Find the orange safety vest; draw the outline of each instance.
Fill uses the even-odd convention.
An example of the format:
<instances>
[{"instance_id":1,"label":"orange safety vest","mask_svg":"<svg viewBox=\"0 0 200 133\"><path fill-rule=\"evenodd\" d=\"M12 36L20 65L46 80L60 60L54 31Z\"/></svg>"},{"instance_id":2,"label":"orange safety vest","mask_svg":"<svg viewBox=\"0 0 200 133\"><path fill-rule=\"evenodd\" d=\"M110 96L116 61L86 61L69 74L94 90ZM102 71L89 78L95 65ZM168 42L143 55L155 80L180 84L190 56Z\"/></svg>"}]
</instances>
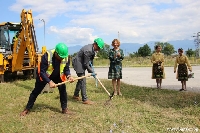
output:
<instances>
[{"instance_id":1,"label":"orange safety vest","mask_svg":"<svg viewBox=\"0 0 200 133\"><path fill-rule=\"evenodd\" d=\"M48 68L46 72L47 76L49 77L52 73L54 69L52 65L52 60L53 54L55 51L55 49L51 50L49 50L47 51L48 57ZM68 57L66 58L61 61L60 68L60 77L63 82L67 80L67 78L65 74L63 72L65 66L68 61ZM40 62L38 62L38 74L39 76L41 81L43 81L40 75Z\"/></svg>"}]
</instances>

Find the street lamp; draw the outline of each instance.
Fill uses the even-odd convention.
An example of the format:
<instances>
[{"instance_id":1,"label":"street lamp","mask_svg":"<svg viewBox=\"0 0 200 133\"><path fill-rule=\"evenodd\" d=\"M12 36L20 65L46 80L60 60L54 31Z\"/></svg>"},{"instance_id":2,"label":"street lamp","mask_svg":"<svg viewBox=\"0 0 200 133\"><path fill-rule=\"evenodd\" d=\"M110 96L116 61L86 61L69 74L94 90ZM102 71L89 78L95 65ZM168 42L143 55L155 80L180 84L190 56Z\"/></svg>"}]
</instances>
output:
<instances>
[{"instance_id":1,"label":"street lamp","mask_svg":"<svg viewBox=\"0 0 200 133\"><path fill-rule=\"evenodd\" d=\"M38 19L44 23L44 47L45 45L45 20L43 19Z\"/></svg>"}]
</instances>

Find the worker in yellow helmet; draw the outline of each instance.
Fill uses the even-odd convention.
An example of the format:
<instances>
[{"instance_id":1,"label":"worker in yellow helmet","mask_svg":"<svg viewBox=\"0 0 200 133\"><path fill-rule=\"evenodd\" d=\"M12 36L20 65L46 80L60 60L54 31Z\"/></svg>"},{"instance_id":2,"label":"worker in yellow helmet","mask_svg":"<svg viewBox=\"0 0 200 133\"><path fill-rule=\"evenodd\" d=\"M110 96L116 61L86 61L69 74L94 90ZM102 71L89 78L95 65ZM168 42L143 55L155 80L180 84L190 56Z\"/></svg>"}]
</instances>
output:
<instances>
[{"instance_id":1,"label":"worker in yellow helmet","mask_svg":"<svg viewBox=\"0 0 200 133\"><path fill-rule=\"evenodd\" d=\"M69 68L70 62L68 59L68 48L66 44L62 43L58 43L56 46L55 50L48 51L41 57L41 61L42 62L38 63L38 67L36 80L35 87L30 95L28 102L26 106L25 110L22 111L20 115L23 116L25 116L30 110L33 106L36 99L43 89L47 83L48 83L51 88L55 88L57 83L59 83L68 80L71 82L75 82L74 81L73 77L71 77L70 70ZM67 107L67 98L66 85L64 84L60 85L59 84L58 88L60 95L60 100L62 111L62 113L66 114L70 114L70 112Z\"/></svg>"}]
</instances>

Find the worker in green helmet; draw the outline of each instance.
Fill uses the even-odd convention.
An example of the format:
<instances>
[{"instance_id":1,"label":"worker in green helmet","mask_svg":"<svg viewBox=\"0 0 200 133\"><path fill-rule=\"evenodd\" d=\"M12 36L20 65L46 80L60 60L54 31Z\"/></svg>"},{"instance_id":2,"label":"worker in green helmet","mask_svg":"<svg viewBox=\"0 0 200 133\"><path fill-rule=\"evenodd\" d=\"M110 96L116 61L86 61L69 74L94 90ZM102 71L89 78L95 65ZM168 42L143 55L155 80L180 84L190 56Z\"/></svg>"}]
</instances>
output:
<instances>
[{"instance_id":1,"label":"worker in green helmet","mask_svg":"<svg viewBox=\"0 0 200 133\"><path fill-rule=\"evenodd\" d=\"M69 114L70 113L67 107L67 98L66 85L64 84L57 86L55 85L58 83L68 80L71 82L75 81L74 80L72 76L71 78L70 70L69 68L70 62L68 58L68 48L66 44L62 43L58 43L55 48L55 49L47 51L41 58L41 62L38 63L37 75L35 85L35 87L31 93L27 104L25 109L21 112L20 116L25 116L32 108L36 99L38 96L42 91L46 84L49 84L49 87L52 88L58 87L59 92L60 96L60 100L62 111L62 113L67 114Z\"/></svg>"},{"instance_id":2,"label":"worker in green helmet","mask_svg":"<svg viewBox=\"0 0 200 133\"><path fill-rule=\"evenodd\" d=\"M95 56L97 51L104 48L104 43L103 39L99 38L96 38L93 43L94 44L89 44L82 47L78 53L77 53L75 57L73 57L72 62L73 67L76 72L77 76L80 77L85 75L85 69L86 71L87 69L88 73L93 73L94 76L94 72L92 68L93 62L93 60ZM77 100L81 100L83 101L83 104L93 104L93 102L89 100L88 99L86 92L86 78L82 79L81 79L77 82L73 97L73 99ZM79 97L79 93L81 90L81 95L82 99Z\"/></svg>"}]
</instances>

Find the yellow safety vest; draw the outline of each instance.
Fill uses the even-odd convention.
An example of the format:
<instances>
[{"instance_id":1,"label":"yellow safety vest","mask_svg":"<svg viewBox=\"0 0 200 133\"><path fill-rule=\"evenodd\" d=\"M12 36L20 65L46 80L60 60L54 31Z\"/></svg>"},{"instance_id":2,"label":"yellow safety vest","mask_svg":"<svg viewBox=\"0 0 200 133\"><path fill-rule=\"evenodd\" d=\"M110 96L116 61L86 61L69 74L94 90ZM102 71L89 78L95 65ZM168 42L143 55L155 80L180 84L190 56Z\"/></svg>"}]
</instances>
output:
<instances>
[{"instance_id":1,"label":"yellow safety vest","mask_svg":"<svg viewBox=\"0 0 200 133\"><path fill-rule=\"evenodd\" d=\"M52 65L52 58L55 51L55 49L51 49L53 50L49 50L47 51L48 57L48 68L46 72L47 76L49 77L52 73L54 69ZM64 58L61 62L60 67L60 77L62 81L66 81L67 80L66 76L63 72L65 66L68 61L68 57Z\"/></svg>"}]
</instances>

